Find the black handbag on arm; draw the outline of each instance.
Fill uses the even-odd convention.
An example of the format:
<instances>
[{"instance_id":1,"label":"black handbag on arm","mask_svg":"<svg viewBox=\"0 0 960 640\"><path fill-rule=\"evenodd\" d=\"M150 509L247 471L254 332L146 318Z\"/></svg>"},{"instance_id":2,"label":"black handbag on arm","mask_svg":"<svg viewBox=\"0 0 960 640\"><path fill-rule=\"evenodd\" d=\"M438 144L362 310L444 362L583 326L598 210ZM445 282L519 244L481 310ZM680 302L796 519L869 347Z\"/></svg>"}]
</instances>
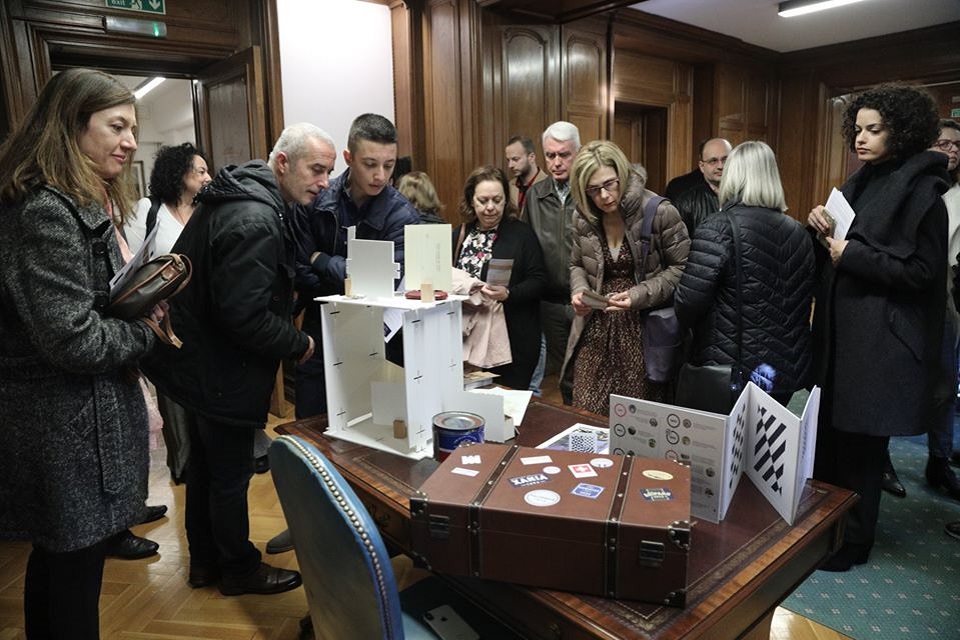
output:
<instances>
[{"instance_id":1,"label":"black handbag on arm","mask_svg":"<svg viewBox=\"0 0 960 640\"><path fill-rule=\"evenodd\" d=\"M743 334L743 325L741 299L742 283L741 245L739 225L735 213L727 212L731 224L734 243L734 250L736 282L736 313L737 325L736 358L733 364L697 365L689 363L683 364L680 370L675 397L675 405L684 407L721 414L729 413L740 394L747 381L741 362Z\"/></svg>"},{"instance_id":2,"label":"black handbag on arm","mask_svg":"<svg viewBox=\"0 0 960 640\"><path fill-rule=\"evenodd\" d=\"M650 381L662 383L673 380L682 355L681 331L672 301L672 297L668 306L647 310L644 314L644 325L642 339L646 372L646 376ZM645 269L646 261L650 248L653 223L658 207L666 199L661 196L653 196L643 208L641 232L641 250L640 265Z\"/></svg>"}]
</instances>

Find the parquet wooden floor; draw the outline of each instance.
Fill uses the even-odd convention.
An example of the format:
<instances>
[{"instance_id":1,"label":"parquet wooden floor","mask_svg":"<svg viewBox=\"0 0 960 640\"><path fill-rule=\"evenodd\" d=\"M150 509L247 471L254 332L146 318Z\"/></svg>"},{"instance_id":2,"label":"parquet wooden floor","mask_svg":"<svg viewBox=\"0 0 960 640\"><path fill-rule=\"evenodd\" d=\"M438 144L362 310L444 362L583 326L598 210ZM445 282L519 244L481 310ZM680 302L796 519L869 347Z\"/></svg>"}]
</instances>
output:
<instances>
[{"instance_id":1,"label":"parquet wooden floor","mask_svg":"<svg viewBox=\"0 0 960 640\"><path fill-rule=\"evenodd\" d=\"M149 504L168 504L167 517L156 522L136 527L133 531L160 543L160 556L136 561L107 559L101 602L101 636L103 640L296 640L299 634L299 621L308 612L303 588L283 594L267 596L250 595L225 597L214 587L191 589L187 584L188 556L183 526L184 486L172 486L164 460L165 451L159 448L152 456ZM29 550L29 544L1 542L0 547L0 640L23 640L22 595L25 566ZM269 539L285 528L285 520L269 473L253 477L249 494L251 539L262 551ZM844 636L784 609L777 609L770 636L771 640L844 640ZM295 552L265 556L266 562L287 568L297 568ZM270 429L282 421L271 417Z\"/></svg>"}]
</instances>

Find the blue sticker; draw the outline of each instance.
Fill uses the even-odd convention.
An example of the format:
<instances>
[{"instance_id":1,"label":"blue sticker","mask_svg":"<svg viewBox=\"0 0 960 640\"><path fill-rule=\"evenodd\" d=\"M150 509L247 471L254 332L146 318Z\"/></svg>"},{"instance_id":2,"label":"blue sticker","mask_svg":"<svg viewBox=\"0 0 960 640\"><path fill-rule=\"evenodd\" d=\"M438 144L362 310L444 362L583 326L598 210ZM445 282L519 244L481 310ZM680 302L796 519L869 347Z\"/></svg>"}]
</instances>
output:
<instances>
[{"instance_id":1,"label":"blue sticker","mask_svg":"<svg viewBox=\"0 0 960 640\"><path fill-rule=\"evenodd\" d=\"M515 487L523 487L535 485L551 481L550 478L546 475L542 473L536 473L538 474L533 474L509 478L509 482Z\"/></svg>"},{"instance_id":2,"label":"blue sticker","mask_svg":"<svg viewBox=\"0 0 960 640\"><path fill-rule=\"evenodd\" d=\"M596 499L601 494L605 487L584 483L579 483L571 492L571 494L587 498Z\"/></svg>"},{"instance_id":3,"label":"blue sticker","mask_svg":"<svg viewBox=\"0 0 960 640\"><path fill-rule=\"evenodd\" d=\"M672 492L666 488L650 488L641 490L641 494L644 499L648 501L672 501L674 498Z\"/></svg>"}]
</instances>

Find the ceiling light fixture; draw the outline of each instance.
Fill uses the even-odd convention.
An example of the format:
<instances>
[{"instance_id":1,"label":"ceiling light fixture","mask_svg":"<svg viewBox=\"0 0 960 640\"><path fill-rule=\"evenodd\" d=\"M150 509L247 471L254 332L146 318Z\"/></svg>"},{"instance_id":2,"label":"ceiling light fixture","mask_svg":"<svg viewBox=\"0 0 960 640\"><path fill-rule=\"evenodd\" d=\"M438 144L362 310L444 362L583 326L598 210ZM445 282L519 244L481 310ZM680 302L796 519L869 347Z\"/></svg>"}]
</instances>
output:
<instances>
[{"instance_id":1,"label":"ceiling light fixture","mask_svg":"<svg viewBox=\"0 0 960 640\"><path fill-rule=\"evenodd\" d=\"M834 8L862 1L863 0L788 0L779 4L779 9L778 14L782 17L793 17L815 12Z\"/></svg>"},{"instance_id":2,"label":"ceiling light fixture","mask_svg":"<svg viewBox=\"0 0 960 640\"><path fill-rule=\"evenodd\" d=\"M134 95L137 100L141 99L148 93L165 81L166 78L157 76L151 79L139 87L134 91Z\"/></svg>"}]
</instances>

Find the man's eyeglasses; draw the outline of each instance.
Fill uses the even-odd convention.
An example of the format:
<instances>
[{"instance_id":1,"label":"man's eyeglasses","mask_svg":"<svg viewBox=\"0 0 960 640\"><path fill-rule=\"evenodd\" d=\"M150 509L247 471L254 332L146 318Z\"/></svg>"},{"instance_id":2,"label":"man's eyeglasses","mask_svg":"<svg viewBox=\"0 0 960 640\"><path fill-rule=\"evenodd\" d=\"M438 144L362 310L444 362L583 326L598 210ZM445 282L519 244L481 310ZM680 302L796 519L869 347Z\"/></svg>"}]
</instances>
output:
<instances>
[{"instance_id":1,"label":"man's eyeglasses","mask_svg":"<svg viewBox=\"0 0 960 640\"><path fill-rule=\"evenodd\" d=\"M620 182L619 178L613 178L606 181L600 185L588 187L584 190L587 195L591 197L595 197L600 193L601 189L605 190L609 194L611 194L613 189L617 188L619 186Z\"/></svg>"},{"instance_id":2,"label":"man's eyeglasses","mask_svg":"<svg viewBox=\"0 0 960 640\"><path fill-rule=\"evenodd\" d=\"M960 151L960 140L939 139L933 146L944 152L949 152L952 150Z\"/></svg>"},{"instance_id":3,"label":"man's eyeglasses","mask_svg":"<svg viewBox=\"0 0 960 640\"><path fill-rule=\"evenodd\" d=\"M712 157L706 160L701 161L705 164L711 166L715 166L722 163L725 164L729 156L724 156L719 158L717 157Z\"/></svg>"}]
</instances>

